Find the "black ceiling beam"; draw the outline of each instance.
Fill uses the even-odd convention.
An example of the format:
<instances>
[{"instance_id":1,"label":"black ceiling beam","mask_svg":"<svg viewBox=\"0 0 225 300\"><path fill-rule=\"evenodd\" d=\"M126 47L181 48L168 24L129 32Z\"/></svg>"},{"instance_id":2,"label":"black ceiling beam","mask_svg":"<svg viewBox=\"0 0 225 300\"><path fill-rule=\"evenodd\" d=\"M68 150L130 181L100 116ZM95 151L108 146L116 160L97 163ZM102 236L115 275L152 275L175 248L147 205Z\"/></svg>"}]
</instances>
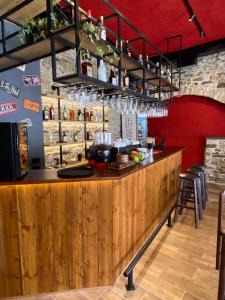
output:
<instances>
[{"instance_id":1,"label":"black ceiling beam","mask_svg":"<svg viewBox=\"0 0 225 300\"><path fill-rule=\"evenodd\" d=\"M170 53L166 55L170 60L174 61L179 59L179 55L181 54L181 66L186 66L190 65L195 64L198 57L210 55L220 52L225 51L225 38L223 38L218 40L206 43L182 50L181 53L178 51Z\"/></svg>"},{"instance_id":2,"label":"black ceiling beam","mask_svg":"<svg viewBox=\"0 0 225 300\"><path fill-rule=\"evenodd\" d=\"M189 1L190 0L183 0L185 6L190 16L190 19L188 19L192 22L194 22L198 30L201 37L204 37L205 35L205 33L195 13Z\"/></svg>"}]
</instances>

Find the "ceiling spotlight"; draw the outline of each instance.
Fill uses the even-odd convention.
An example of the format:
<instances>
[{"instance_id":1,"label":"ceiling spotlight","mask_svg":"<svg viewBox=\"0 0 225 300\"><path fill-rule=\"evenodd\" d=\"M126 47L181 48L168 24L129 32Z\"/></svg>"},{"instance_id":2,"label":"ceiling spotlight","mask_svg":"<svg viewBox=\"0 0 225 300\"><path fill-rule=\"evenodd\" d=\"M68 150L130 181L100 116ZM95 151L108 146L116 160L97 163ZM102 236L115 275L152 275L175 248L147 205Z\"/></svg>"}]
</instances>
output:
<instances>
[{"instance_id":1,"label":"ceiling spotlight","mask_svg":"<svg viewBox=\"0 0 225 300\"><path fill-rule=\"evenodd\" d=\"M192 22L195 17L195 14L193 14L189 17L188 21L189 19L189 22Z\"/></svg>"},{"instance_id":2,"label":"ceiling spotlight","mask_svg":"<svg viewBox=\"0 0 225 300\"><path fill-rule=\"evenodd\" d=\"M205 35L205 34L202 30L200 33L200 37L204 37Z\"/></svg>"}]
</instances>

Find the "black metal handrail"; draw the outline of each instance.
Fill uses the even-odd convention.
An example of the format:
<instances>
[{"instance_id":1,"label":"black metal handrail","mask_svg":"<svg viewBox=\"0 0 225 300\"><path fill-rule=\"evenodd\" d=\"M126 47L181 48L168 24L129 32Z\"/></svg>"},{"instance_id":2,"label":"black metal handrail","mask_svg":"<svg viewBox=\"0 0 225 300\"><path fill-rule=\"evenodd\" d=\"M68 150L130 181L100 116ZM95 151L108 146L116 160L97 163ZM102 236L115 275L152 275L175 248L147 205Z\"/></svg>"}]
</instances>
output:
<instances>
[{"instance_id":1,"label":"black metal handrail","mask_svg":"<svg viewBox=\"0 0 225 300\"><path fill-rule=\"evenodd\" d=\"M175 209L175 204L168 212L165 217L164 217L160 223L153 232L145 243L141 248L128 266L123 273L124 277L128 277L128 283L126 286L128 291L134 290L135 289L133 281L133 270L144 254L155 238L164 224L168 219L168 226L169 228L173 227L171 215L174 209Z\"/></svg>"}]
</instances>

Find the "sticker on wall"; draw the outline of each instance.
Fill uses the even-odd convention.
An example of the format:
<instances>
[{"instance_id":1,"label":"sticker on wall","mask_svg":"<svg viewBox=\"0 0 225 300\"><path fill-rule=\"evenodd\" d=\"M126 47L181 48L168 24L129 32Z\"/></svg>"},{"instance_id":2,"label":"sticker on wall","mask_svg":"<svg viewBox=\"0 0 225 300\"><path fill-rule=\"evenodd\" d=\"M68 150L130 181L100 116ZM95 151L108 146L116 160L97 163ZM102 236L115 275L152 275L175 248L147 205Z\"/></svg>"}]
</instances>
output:
<instances>
[{"instance_id":1,"label":"sticker on wall","mask_svg":"<svg viewBox=\"0 0 225 300\"><path fill-rule=\"evenodd\" d=\"M38 112L40 111L40 107L39 103L35 102L25 98L23 101L23 107L28 110L35 111L33 112Z\"/></svg>"},{"instance_id":2,"label":"sticker on wall","mask_svg":"<svg viewBox=\"0 0 225 300\"><path fill-rule=\"evenodd\" d=\"M20 93L20 89L14 85L3 79L0 79L0 89L1 89L10 94L11 95L12 95L18 98Z\"/></svg>"},{"instance_id":3,"label":"sticker on wall","mask_svg":"<svg viewBox=\"0 0 225 300\"><path fill-rule=\"evenodd\" d=\"M41 82L40 81L40 77L37 75L25 75L27 76L23 76L23 82L25 86L40 86Z\"/></svg>"},{"instance_id":4,"label":"sticker on wall","mask_svg":"<svg viewBox=\"0 0 225 300\"><path fill-rule=\"evenodd\" d=\"M17 67L17 69L18 69L24 72L26 68L26 65L24 64L22 65Z\"/></svg>"},{"instance_id":5,"label":"sticker on wall","mask_svg":"<svg viewBox=\"0 0 225 300\"><path fill-rule=\"evenodd\" d=\"M26 123L27 125L27 127L31 127L33 124L32 125L32 120L29 118L24 119L17 122L19 123Z\"/></svg>"},{"instance_id":6,"label":"sticker on wall","mask_svg":"<svg viewBox=\"0 0 225 300\"><path fill-rule=\"evenodd\" d=\"M0 105L0 115L9 113L17 111L17 109L16 102L14 101L10 101L12 102L2 103Z\"/></svg>"}]
</instances>

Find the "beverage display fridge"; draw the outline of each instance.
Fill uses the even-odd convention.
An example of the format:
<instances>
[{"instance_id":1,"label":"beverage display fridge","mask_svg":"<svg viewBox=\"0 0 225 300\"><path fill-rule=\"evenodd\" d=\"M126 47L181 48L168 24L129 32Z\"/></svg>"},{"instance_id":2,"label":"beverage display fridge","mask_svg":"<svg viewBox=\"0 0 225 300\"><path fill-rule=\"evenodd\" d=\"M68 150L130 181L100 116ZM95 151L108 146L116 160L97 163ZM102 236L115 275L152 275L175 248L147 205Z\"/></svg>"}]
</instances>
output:
<instances>
[{"instance_id":1,"label":"beverage display fridge","mask_svg":"<svg viewBox=\"0 0 225 300\"><path fill-rule=\"evenodd\" d=\"M6 181L17 180L24 176L27 172L28 166L28 142L27 125L23 123L0 122L1 145L0 150L0 181Z\"/></svg>"},{"instance_id":2,"label":"beverage display fridge","mask_svg":"<svg viewBox=\"0 0 225 300\"><path fill-rule=\"evenodd\" d=\"M142 145L145 145L146 143L146 139L148 134L147 121L147 117L145 116L141 116L141 115L137 117L137 140L139 140L140 141Z\"/></svg>"}]
</instances>

